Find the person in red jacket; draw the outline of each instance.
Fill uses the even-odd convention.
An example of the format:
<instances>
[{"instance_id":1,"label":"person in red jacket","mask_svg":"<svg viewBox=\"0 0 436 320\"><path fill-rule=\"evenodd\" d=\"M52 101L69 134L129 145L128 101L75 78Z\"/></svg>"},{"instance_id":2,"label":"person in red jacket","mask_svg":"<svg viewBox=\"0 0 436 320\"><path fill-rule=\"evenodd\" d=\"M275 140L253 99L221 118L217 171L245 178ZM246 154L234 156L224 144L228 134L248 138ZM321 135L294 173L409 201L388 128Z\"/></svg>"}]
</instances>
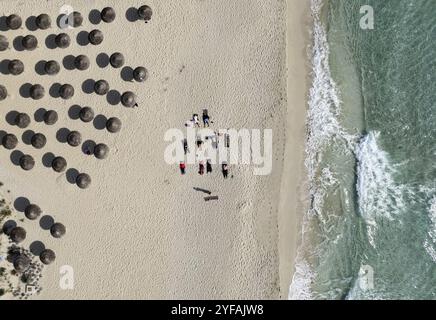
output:
<instances>
[{"instance_id":1,"label":"person in red jacket","mask_svg":"<svg viewBox=\"0 0 436 320\"><path fill-rule=\"evenodd\" d=\"M185 169L186 171L186 166L184 162L180 162L180 163L179 167L182 175L183 175L186 173Z\"/></svg>"}]
</instances>

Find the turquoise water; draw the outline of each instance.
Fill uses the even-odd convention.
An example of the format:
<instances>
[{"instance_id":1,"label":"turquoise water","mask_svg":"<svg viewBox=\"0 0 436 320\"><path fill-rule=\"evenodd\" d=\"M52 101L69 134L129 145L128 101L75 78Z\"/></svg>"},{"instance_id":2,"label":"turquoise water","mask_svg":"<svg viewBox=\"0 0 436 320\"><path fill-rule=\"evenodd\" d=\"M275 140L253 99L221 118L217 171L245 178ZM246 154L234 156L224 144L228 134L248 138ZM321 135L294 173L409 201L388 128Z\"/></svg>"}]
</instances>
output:
<instances>
[{"instance_id":1,"label":"turquoise water","mask_svg":"<svg viewBox=\"0 0 436 320\"><path fill-rule=\"evenodd\" d=\"M320 0L313 0L312 8L315 16L314 45L312 54L314 83L310 94L308 122L307 165L310 185L311 203L303 223L303 235L290 294L290 298L339 299L436 299L436 50L436 0L331 0L322 8ZM375 25L373 30L364 30L359 27L360 11L362 5L370 5L374 10Z\"/></svg>"}]
</instances>

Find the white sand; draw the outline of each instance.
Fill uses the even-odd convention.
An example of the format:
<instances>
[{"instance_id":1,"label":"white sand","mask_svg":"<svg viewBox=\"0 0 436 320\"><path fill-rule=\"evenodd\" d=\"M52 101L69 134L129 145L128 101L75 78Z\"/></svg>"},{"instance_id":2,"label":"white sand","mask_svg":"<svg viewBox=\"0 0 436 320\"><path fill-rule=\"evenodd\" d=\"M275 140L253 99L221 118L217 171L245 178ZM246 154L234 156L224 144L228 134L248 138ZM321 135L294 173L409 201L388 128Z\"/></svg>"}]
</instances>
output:
<instances>
[{"instance_id":1,"label":"white sand","mask_svg":"<svg viewBox=\"0 0 436 320\"><path fill-rule=\"evenodd\" d=\"M57 261L45 269L41 299L158 298L210 299L217 298L286 298L295 250L296 227L303 153L306 80L304 27L307 3L297 0L289 2L288 60L285 51L286 13L285 2L274 0L213 0L145 1L155 10L150 24L128 22L124 14L129 7L139 5L137 1L85 1L69 0L70 4L84 15L84 25L77 29L68 31L74 40L69 49L47 49L44 42L47 35L62 32L54 26L50 30L30 32L25 28L1 33L11 40L20 35L35 34L40 42L39 48L32 52L10 50L0 53L2 59L19 58L27 68L21 76L0 75L0 83L8 88L10 97L0 103L0 129L21 136L24 131L5 123L5 115L12 110L33 114L41 107L58 111L60 119L52 128L34 121L28 129L46 134L48 142L44 149L36 150L21 141L17 149L35 157L37 165L31 172L25 172L10 162L10 151L0 148L0 179L10 191L9 200L24 196L67 227L67 235L61 240L54 239L35 222L27 220L20 224L29 231L24 246L38 239L57 253ZM231 168L234 179L224 180L216 166L211 177L200 177L192 166L183 178L176 166L168 166L162 159L167 144L163 138L167 128L180 128L193 113L200 113L204 107L208 109L216 128L270 128L274 130L273 170L270 176L254 176L252 168L245 166ZM118 91L135 91L141 108L133 109L110 105L104 97L84 93L80 87L86 79L105 79ZM120 70L98 67L95 58L101 52L109 54L117 51L124 53L128 67L144 66L150 71L150 79L144 84L125 82L120 78ZM110 157L103 161L85 155L78 149L56 141L56 132L63 127L81 132L84 139L107 143L111 149ZM92 107L97 113L121 118L124 129L118 134L112 134L68 117L68 109L75 104ZM53 59L59 61L69 55L87 54L92 62L91 68L84 72L63 70L56 77L40 76L34 72L37 61ZM65 174L58 174L42 165L42 156L48 152L64 156L70 168L89 173L93 180L91 188L84 191L67 182ZM0 1L0 13L19 13L23 19L46 12L55 20L63 1ZM114 23L94 26L87 20L90 9L101 9L106 6L113 6L119 15ZM101 46L79 46L75 40L78 32L98 28L104 32L105 40ZM50 97L47 90L55 82L72 84L77 91L73 99L66 101ZM18 88L26 82L43 84L48 94L40 101L22 98ZM73 266L75 274L75 290L59 289L59 268L63 265ZM220 197L219 201L206 203L193 187L207 188ZM286 88L286 64L291 76ZM290 94L287 104L287 88Z\"/></svg>"}]
</instances>

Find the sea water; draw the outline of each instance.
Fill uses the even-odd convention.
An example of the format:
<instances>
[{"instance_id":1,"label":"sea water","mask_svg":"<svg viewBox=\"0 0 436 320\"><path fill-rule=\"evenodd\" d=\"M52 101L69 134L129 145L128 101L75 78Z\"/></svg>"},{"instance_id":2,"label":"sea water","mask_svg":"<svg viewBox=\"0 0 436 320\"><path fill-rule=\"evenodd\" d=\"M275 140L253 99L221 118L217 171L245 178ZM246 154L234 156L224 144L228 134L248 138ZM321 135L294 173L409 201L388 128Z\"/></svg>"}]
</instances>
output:
<instances>
[{"instance_id":1,"label":"sea water","mask_svg":"<svg viewBox=\"0 0 436 320\"><path fill-rule=\"evenodd\" d=\"M306 164L309 184L310 200L308 211L304 213L301 242L289 295L290 299L436 299L436 39L436 0L312 0L312 13L314 17L312 59L312 86L310 92L307 125ZM360 11L364 5L373 9L374 29L362 29L360 21L367 11Z\"/></svg>"}]
</instances>

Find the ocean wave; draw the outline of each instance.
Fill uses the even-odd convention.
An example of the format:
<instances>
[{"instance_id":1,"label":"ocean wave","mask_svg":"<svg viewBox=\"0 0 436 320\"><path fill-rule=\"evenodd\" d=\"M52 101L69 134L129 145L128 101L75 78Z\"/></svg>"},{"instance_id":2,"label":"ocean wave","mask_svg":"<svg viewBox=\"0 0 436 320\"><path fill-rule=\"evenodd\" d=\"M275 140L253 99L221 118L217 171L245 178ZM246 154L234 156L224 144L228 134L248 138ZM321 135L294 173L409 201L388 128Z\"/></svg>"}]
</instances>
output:
<instances>
[{"instance_id":1,"label":"ocean wave","mask_svg":"<svg viewBox=\"0 0 436 320\"><path fill-rule=\"evenodd\" d=\"M368 236L371 245L375 248L375 235L377 227L376 221L376 217L384 217L393 220L393 216L399 214L404 207L404 203L403 196L404 186L396 185L392 177L395 171L389 162L387 153L380 148L377 141L379 137L379 132L369 132L361 141L356 149L357 167L357 188L359 212L366 222L368 227Z\"/></svg>"}]
</instances>

